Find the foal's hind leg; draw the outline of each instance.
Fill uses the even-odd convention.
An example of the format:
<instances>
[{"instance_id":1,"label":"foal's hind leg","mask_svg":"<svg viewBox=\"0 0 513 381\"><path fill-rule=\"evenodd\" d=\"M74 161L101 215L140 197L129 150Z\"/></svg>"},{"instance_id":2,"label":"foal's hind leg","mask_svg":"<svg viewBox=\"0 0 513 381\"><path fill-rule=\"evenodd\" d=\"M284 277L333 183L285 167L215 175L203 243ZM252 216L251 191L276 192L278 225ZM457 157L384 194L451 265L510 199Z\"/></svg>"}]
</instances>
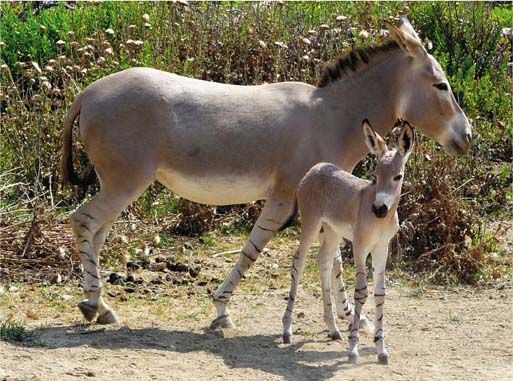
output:
<instances>
[{"instance_id":1,"label":"foal's hind leg","mask_svg":"<svg viewBox=\"0 0 513 381\"><path fill-rule=\"evenodd\" d=\"M291 278L291 285L286 309L282 319L283 329L283 333L282 338L284 343L290 344L292 341L292 326L293 312L300 280L302 276L308 254L308 251L311 246L320 226L319 219L318 217L310 218L305 214L302 222L300 243L299 248L293 257L292 265L290 270Z\"/></svg>"},{"instance_id":2,"label":"foal's hind leg","mask_svg":"<svg viewBox=\"0 0 513 381\"><path fill-rule=\"evenodd\" d=\"M333 312L331 295L332 283L331 278L333 263L333 254L337 251L340 239L339 235L330 227L324 224L324 239L318 255L317 260L319 266L323 301L323 314L324 320L328 327L329 333L329 337L334 340L340 340L342 337L335 321L335 317Z\"/></svg>"},{"instance_id":3,"label":"foal's hind leg","mask_svg":"<svg viewBox=\"0 0 513 381\"><path fill-rule=\"evenodd\" d=\"M294 210L294 206L292 202L275 200L272 199L267 201L251 232L249 237L241 251L238 261L214 295L214 302L216 309L216 317L211 324L211 329L220 328L233 328L235 327L229 315L227 307L233 292L239 283L245 273L257 259L265 246L274 235L291 216Z\"/></svg>"},{"instance_id":4,"label":"foal's hind leg","mask_svg":"<svg viewBox=\"0 0 513 381\"><path fill-rule=\"evenodd\" d=\"M71 217L71 223L74 232L81 261L83 267L85 299L78 303L78 307L87 320L92 321L98 313L97 322L101 324L113 323L117 321L116 313L103 301L101 294L102 283L99 268L99 250L104 241L113 222L120 212L141 194L151 181L148 179L143 185L135 180L132 184L138 184L137 188L129 190L125 187L103 186L99 193L90 201L79 208Z\"/></svg>"}]
</instances>

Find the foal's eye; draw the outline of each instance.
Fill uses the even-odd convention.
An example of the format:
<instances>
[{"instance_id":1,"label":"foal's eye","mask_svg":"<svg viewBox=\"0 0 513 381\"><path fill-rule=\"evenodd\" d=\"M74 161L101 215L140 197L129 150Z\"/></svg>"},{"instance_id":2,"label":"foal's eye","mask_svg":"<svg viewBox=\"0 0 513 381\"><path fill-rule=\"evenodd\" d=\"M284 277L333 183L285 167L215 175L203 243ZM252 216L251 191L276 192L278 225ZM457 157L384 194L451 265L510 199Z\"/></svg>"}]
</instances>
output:
<instances>
[{"instance_id":1,"label":"foal's eye","mask_svg":"<svg viewBox=\"0 0 513 381\"><path fill-rule=\"evenodd\" d=\"M393 178L394 181L398 181L401 180L402 176L401 174L397 175Z\"/></svg>"},{"instance_id":2,"label":"foal's eye","mask_svg":"<svg viewBox=\"0 0 513 381\"><path fill-rule=\"evenodd\" d=\"M445 83L440 83L438 84L434 84L433 86L440 90L445 91L449 90L448 89L448 85Z\"/></svg>"}]
</instances>

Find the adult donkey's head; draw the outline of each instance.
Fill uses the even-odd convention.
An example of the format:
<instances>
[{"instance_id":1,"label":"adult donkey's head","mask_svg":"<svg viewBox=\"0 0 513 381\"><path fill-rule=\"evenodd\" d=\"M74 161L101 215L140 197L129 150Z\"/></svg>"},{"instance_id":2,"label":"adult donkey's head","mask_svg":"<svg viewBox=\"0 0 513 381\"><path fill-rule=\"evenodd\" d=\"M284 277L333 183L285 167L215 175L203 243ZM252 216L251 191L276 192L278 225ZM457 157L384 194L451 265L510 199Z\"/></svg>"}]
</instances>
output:
<instances>
[{"instance_id":1,"label":"adult donkey's head","mask_svg":"<svg viewBox=\"0 0 513 381\"><path fill-rule=\"evenodd\" d=\"M463 154L468 151L472 135L469 121L454 97L446 76L440 65L433 56L428 53L407 18L402 16L397 25L389 25L389 30L392 38L407 55L407 60L399 82L400 92L400 100L397 111L399 116L407 120L427 135L435 139L444 147L445 151L451 154Z\"/></svg>"}]
</instances>

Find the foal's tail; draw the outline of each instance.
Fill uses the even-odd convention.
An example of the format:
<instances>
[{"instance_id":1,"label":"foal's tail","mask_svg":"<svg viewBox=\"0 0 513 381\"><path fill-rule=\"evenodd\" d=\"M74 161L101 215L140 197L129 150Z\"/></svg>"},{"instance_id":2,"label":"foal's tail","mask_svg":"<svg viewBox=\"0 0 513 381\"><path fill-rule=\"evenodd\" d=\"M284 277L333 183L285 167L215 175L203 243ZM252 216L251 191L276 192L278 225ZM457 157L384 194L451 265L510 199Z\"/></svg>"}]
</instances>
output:
<instances>
[{"instance_id":1,"label":"foal's tail","mask_svg":"<svg viewBox=\"0 0 513 381\"><path fill-rule=\"evenodd\" d=\"M63 138L62 143L61 166L61 174L64 185L70 184L73 185L89 185L94 183L95 178L94 173L94 169L87 175L85 179L81 179L74 170L73 165L73 148L72 146L73 126L75 119L79 116L81 108L81 92L75 98L71 105L63 125Z\"/></svg>"},{"instance_id":2,"label":"foal's tail","mask_svg":"<svg viewBox=\"0 0 513 381\"><path fill-rule=\"evenodd\" d=\"M297 217L298 213L298 207L297 194L295 191L294 195L294 199L293 203L294 203L293 209L290 215L287 219L278 230L280 232L293 225Z\"/></svg>"}]
</instances>

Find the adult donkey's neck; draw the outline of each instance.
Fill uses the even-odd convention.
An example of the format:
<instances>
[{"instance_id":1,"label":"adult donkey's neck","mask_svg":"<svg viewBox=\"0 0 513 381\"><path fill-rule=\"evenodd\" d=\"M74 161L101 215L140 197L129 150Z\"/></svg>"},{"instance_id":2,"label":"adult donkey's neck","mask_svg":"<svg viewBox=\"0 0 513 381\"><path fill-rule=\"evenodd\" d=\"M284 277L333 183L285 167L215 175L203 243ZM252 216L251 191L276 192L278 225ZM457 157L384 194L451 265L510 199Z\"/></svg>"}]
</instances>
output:
<instances>
[{"instance_id":1,"label":"adult donkey's neck","mask_svg":"<svg viewBox=\"0 0 513 381\"><path fill-rule=\"evenodd\" d=\"M323 136L319 138L326 149L325 154L326 160L337 164L347 171L351 171L358 162L365 157L368 152L361 127L363 119L367 118L381 135L386 134L393 126L398 117L398 112L400 104L400 80L402 71L407 69L405 55L399 48L381 54L363 68L350 73L324 87L315 90L317 119L318 127Z\"/></svg>"}]
</instances>

